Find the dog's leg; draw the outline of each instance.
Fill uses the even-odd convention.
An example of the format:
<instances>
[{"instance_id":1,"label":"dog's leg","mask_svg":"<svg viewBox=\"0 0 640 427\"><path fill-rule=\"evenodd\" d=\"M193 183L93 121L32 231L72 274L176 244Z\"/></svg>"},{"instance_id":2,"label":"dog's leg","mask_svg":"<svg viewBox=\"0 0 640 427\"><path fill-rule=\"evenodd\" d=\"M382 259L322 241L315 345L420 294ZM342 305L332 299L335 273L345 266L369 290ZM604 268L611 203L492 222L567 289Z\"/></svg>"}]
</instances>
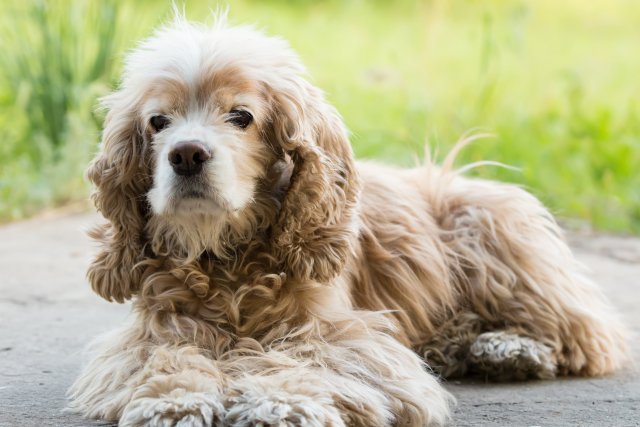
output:
<instances>
[{"instance_id":1,"label":"dog's leg","mask_svg":"<svg viewBox=\"0 0 640 427\"><path fill-rule=\"evenodd\" d=\"M545 345L533 339L518 334L505 331L481 333L469 348L468 362L470 371L482 374L494 380L502 381L513 380L524 380L532 378L545 379L553 378L556 373L556 361L551 349Z\"/></svg>"},{"instance_id":2,"label":"dog's leg","mask_svg":"<svg viewBox=\"0 0 640 427\"><path fill-rule=\"evenodd\" d=\"M130 401L124 408L119 423L122 427L135 426L154 426L209 427L220 423L224 415L224 407L221 400L223 377L212 360L202 355L199 350L193 347L178 348L174 347L162 347L155 350L143 369L144 382L135 388Z\"/></svg>"},{"instance_id":3,"label":"dog's leg","mask_svg":"<svg viewBox=\"0 0 640 427\"><path fill-rule=\"evenodd\" d=\"M478 374L490 379L499 381L512 380L522 380L532 378L552 378L556 371L556 361L549 347L527 336L521 331L515 329L497 330L474 313L462 312L440 326L438 333L427 343L416 348L419 354L423 355L429 365L445 378L460 377L467 374ZM494 332L484 332L491 329Z\"/></svg>"},{"instance_id":4,"label":"dog's leg","mask_svg":"<svg viewBox=\"0 0 640 427\"><path fill-rule=\"evenodd\" d=\"M209 426L223 418L222 392L223 378L214 361L203 355L195 347L160 347L151 343L125 339L128 331L115 331L103 344L97 356L86 368L70 390L70 409L91 418L118 421L121 426Z\"/></svg>"},{"instance_id":5,"label":"dog's leg","mask_svg":"<svg viewBox=\"0 0 640 427\"><path fill-rule=\"evenodd\" d=\"M228 411L226 415L225 423L233 427L261 425L266 427L271 426L308 426L313 427L336 426L344 426L345 424L330 392L331 386L329 379L329 372L324 376L319 375L319 371L314 369L288 367L284 369L279 369L271 375L263 375L247 376L235 382L227 400Z\"/></svg>"},{"instance_id":6,"label":"dog's leg","mask_svg":"<svg viewBox=\"0 0 640 427\"><path fill-rule=\"evenodd\" d=\"M357 317L325 326L333 330L320 337L285 342L272 346L271 350L259 356L247 356L234 359L226 369L244 373L231 383L227 404L226 424L233 427L264 426L381 426L401 425L412 426L441 425L446 422L451 397L426 368L417 355L390 336L369 323L376 315L368 314L369 318Z\"/></svg>"},{"instance_id":7,"label":"dog's leg","mask_svg":"<svg viewBox=\"0 0 640 427\"><path fill-rule=\"evenodd\" d=\"M469 312L461 312L439 325L436 333L426 343L416 345L415 349L418 354L422 355L428 365L442 376L446 378L461 377L468 373L470 369L469 355L471 346L487 324L477 315Z\"/></svg>"},{"instance_id":8,"label":"dog's leg","mask_svg":"<svg viewBox=\"0 0 640 427\"><path fill-rule=\"evenodd\" d=\"M519 372L516 377L531 369L544 378L553 374L552 363L560 374L601 375L619 368L626 358L626 347L623 327L599 290L583 273L562 237L562 233L547 210L534 197L515 186L456 177L451 182L447 181L431 201L435 215L443 231L442 238L454 255L451 260L452 268L460 271L460 287L467 310L476 314L486 323L485 332L516 328L519 334L501 333L480 335L470 346L471 358L476 368L485 367L489 372L503 376L502 372L513 369ZM536 368L530 368L531 361L535 361Z\"/></svg>"}]
</instances>

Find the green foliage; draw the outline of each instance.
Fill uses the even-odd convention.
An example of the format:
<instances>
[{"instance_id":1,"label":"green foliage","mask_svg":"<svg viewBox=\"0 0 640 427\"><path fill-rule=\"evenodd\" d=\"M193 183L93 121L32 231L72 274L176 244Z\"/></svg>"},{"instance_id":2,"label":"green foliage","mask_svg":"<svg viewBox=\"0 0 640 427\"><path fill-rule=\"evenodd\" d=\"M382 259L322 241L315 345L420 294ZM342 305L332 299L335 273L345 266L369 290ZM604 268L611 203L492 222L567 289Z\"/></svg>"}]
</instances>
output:
<instances>
[{"instance_id":1,"label":"green foliage","mask_svg":"<svg viewBox=\"0 0 640 427\"><path fill-rule=\"evenodd\" d=\"M16 2L10 6L11 13L2 20L2 38L7 46L0 55L0 83L2 114L0 118L0 132L5 136L0 153L3 162L0 171L0 218L19 218L43 207L76 199L87 190L81 174L91 153L95 151L101 118L94 115L97 96L107 91L111 60L114 53L114 38L116 26L116 5L111 1L89 2L34 1L26 4Z\"/></svg>"},{"instance_id":2,"label":"green foliage","mask_svg":"<svg viewBox=\"0 0 640 427\"><path fill-rule=\"evenodd\" d=\"M250 23L288 39L304 60L315 83L324 88L353 132L352 139L357 155L410 166L421 155L427 142L442 155L467 131L480 128L497 136L477 143L464 151L459 164L487 159L517 166L522 172L486 167L471 172L482 177L519 182L542 198L559 216L583 219L602 229L640 233L640 81L637 77L640 61L636 51L640 43L640 3L627 0L565 0L512 0L338 1L230 0L231 22ZM123 51L170 17L171 2L145 1L89 1L54 0L43 2L13 0L1 19L0 36L5 46L0 54L0 128L4 140L0 146L0 218L22 217L38 208L87 195L80 173L97 145L101 117L93 115L96 97L105 93L117 81ZM215 4L205 0L188 0L184 6L190 19L207 21Z\"/></svg>"}]
</instances>

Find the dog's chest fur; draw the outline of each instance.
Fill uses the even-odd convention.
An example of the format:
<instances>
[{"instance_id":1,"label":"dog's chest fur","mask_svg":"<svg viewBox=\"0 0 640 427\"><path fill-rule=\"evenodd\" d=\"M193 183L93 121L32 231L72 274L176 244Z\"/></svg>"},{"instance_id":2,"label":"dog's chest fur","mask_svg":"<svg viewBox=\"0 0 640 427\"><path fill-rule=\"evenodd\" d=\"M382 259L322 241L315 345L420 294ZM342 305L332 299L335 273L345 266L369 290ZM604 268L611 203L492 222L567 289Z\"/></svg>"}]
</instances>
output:
<instances>
[{"instance_id":1,"label":"dog's chest fur","mask_svg":"<svg viewBox=\"0 0 640 427\"><path fill-rule=\"evenodd\" d=\"M214 257L204 256L195 263L177 266L166 260L158 266L146 272L139 295L135 303L135 308L149 318L149 322L164 325L157 329L161 336L165 331L172 331L182 336L185 341L221 354L233 349L238 340L249 339L265 346L293 332L293 325L305 324L304 319L308 317L309 304L323 292L320 285L301 285L288 278L271 259L255 257L246 252L245 256L235 257L233 262L222 262Z\"/></svg>"}]
</instances>

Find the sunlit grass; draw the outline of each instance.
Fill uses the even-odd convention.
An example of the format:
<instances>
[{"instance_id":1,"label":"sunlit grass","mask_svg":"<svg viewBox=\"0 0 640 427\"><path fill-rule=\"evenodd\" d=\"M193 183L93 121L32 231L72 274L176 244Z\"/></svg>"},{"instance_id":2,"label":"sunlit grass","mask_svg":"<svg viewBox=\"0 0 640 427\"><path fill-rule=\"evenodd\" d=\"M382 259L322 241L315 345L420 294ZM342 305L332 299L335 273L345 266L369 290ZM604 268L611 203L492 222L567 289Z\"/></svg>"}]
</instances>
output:
<instances>
[{"instance_id":1,"label":"sunlit grass","mask_svg":"<svg viewBox=\"0 0 640 427\"><path fill-rule=\"evenodd\" d=\"M473 128L494 133L496 138L477 143L464 152L460 163L488 159L520 167L521 173L495 168L480 168L474 174L521 183L548 203L558 215L586 220L602 229L640 232L640 78L640 57L636 52L640 42L640 3L631 0L557 1L355 1L256 1L229 1L231 22L250 23L288 39L306 63L313 81L324 89L347 121L357 155L411 166L427 142L443 153L462 135ZM60 53L55 60L69 64L55 66L79 77L55 82L54 92L66 93L72 100L62 112L59 139L47 132L48 123L37 120L38 98L28 98L21 85L36 87L40 84L29 72L14 80L0 81L0 128L7 142L0 148L3 160L0 176L0 217L9 218L27 214L39 207L86 195L79 173L97 144L100 118L91 114L95 98L116 81L121 65L122 51L170 16L170 2L115 2L113 29L100 10L112 3L53 0L46 18L56 22L71 21L71 28L60 34ZM42 24L29 14L31 4L14 1L16 12L3 15L13 26L35 28ZM186 1L186 12L191 19L207 20L217 4L206 1ZM26 53L25 41L16 36L7 40L2 65ZM27 58L47 57L59 48L30 53ZM84 51L81 62L71 52ZM82 19L73 22L76 11L81 10Z\"/></svg>"},{"instance_id":2,"label":"sunlit grass","mask_svg":"<svg viewBox=\"0 0 640 427\"><path fill-rule=\"evenodd\" d=\"M50 205L76 199L87 190L81 175L84 165L95 148L101 119L94 114L96 97L107 90L114 50L116 9L111 2L79 2L73 7L59 7L61 2L13 3L1 20L3 41L6 47L0 54L2 106L0 129L4 139L0 152L3 162L0 171L0 218L18 218Z\"/></svg>"}]
</instances>

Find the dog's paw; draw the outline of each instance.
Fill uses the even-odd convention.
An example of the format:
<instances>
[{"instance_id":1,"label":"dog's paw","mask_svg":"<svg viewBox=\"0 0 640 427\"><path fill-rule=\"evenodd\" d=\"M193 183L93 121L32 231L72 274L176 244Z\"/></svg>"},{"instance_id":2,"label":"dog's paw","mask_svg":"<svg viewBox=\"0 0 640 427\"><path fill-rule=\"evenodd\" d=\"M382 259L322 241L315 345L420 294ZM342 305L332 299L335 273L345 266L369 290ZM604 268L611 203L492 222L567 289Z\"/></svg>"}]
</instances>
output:
<instances>
[{"instance_id":1,"label":"dog's paw","mask_svg":"<svg viewBox=\"0 0 640 427\"><path fill-rule=\"evenodd\" d=\"M221 422L224 412L224 407L217 397L207 393L197 392L188 392L184 390L175 390L170 393L157 398L146 397L133 400L126 407L118 425L128 427L210 427Z\"/></svg>"},{"instance_id":2,"label":"dog's paw","mask_svg":"<svg viewBox=\"0 0 640 427\"><path fill-rule=\"evenodd\" d=\"M522 380L530 378L554 378L556 371L556 364L551 349L547 346L533 339L514 334L499 331L480 334L470 348L469 361L474 370L496 380Z\"/></svg>"},{"instance_id":3,"label":"dog's paw","mask_svg":"<svg viewBox=\"0 0 640 427\"><path fill-rule=\"evenodd\" d=\"M302 395L291 395L285 392L261 393L254 390L248 390L237 396L228 398L225 421L225 425L232 427L298 427L302 426L317 427L341 427L345 426L338 411L330 402L326 402Z\"/></svg>"}]
</instances>

